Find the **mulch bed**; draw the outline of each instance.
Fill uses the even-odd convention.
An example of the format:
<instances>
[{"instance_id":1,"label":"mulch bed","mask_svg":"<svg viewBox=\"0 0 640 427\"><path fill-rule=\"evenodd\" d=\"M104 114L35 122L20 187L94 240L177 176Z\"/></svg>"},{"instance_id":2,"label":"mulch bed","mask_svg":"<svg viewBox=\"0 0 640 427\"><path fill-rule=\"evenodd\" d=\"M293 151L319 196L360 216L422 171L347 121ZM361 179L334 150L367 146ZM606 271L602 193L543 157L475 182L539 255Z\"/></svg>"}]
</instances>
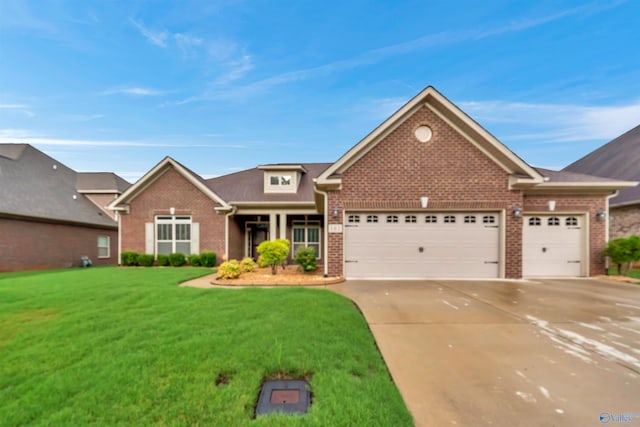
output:
<instances>
[{"instance_id":1,"label":"mulch bed","mask_svg":"<svg viewBox=\"0 0 640 427\"><path fill-rule=\"evenodd\" d=\"M253 272L249 273L244 273L237 279L224 279L216 278L210 282L214 285L233 286L322 286L332 284L341 283L345 279L341 277L324 277L320 268L313 272L305 273L301 271L299 266L291 266L277 269L277 275L273 275L270 267L266 268L255 268Z\"/></svg>"}]
</instances>

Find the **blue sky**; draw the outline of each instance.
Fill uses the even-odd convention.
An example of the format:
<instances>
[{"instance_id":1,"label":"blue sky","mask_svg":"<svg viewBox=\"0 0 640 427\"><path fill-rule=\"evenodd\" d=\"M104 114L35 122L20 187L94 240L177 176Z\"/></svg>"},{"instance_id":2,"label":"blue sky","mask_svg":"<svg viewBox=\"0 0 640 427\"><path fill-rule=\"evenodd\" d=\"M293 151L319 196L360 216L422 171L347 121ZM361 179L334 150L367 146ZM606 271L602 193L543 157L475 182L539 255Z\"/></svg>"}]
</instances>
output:
<instances>
[{"instance_id":1,"label":"blue sky","mask_svg":"<svg viewBox=\"0 0 640 427\"><path fill-rule=\"evenodd\" d=\"M640 124L640 60L639 1L351 1L205 0L163 1L0 0L0 142L28 142L78 171L114 171L133 182L168 154L206 178L268 163L283 162L332 162L427 85L435 87L530 164L555 169L563 167L611 139Z\"/></svg>"}]
</instances>

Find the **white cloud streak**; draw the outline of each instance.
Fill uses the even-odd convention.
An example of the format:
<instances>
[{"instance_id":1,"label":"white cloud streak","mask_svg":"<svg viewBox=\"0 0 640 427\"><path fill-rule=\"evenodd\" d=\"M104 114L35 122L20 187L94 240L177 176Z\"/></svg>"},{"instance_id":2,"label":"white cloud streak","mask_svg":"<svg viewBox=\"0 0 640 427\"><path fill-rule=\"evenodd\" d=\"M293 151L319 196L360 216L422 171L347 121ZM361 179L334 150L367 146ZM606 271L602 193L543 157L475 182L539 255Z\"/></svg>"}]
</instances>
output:
<instances>
[{"instance_id":1,"label":"white cloud streak","mask_svg":"<svg viewBox=\"0 0 640 427\"><path fill-rule=\"evenodd\" d=\"M25 115L29 117L34 117L35 115L33 112L29 111L28 106L21 104L0 104L0 109L12 110Z\"/></svg>"},{"instance_id":2,"label":"white cloud streak","mask_svg":"<svg viewBox=\"0 0 640 427\"><path fill-rule=\"evenodd\" d=\"M171 92L169 91L165 91L152 88L139 87L136 86L132 87L122 87L118 88L108 89L99 93L101 95L113 95L120 94L145 97L148 96L162 96Z\"/></svg>"},{"instance_id":3,"label":"white cloud streak","mask_svg":"<svg viewBox=\"0 0 640 427\"><path fill-rule=\"evenodd\" d=\"M640 101L626 105L592 106L564 104L542 104L499 101L472 101L457 103L461 108L479 122L489 124L493 123L505 128L515 128L520 130L503 137L506 140L516 141L520 140L527 141L536 140L540 143L567 143L581 141L610 140L640 124Z\"/></svg>"},{"instance_id":4,"label":"white cloud streak","mask_svg":"<svg viewBox=\"0 0 640 427\"><path fill-rule=\"evenodd\" d=\"M159 47L166 48L169 35L167 31L155 31L148 28L141 22L137 21L130 17L129 20L144 37L151 43Z\"/></svg>"}]
</instances>

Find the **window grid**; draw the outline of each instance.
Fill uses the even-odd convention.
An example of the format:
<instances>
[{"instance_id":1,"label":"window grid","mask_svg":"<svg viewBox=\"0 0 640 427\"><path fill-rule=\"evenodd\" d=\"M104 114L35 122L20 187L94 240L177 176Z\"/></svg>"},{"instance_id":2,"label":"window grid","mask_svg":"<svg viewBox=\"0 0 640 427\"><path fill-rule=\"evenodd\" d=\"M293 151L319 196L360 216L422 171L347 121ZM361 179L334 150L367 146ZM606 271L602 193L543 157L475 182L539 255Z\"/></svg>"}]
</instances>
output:
<instances>
[{"instance_id":1,"label":"window grid","mask_svg":"<svg viewBox=\"0 0 640 427\"><path fill-rule=\"evenodd\" d=\"M558 226L560 225L560 221L559 218L555 217L552 217L548 218L548 226Z\"/></svg>"},{"instance_id":2,"label":"window grid","mask_svg":"<svg viewBox=\"0 0 640 427\"><path fill-rule=\"evenodd\" d=\"M109 258L110 256L110 237L108 236L98 236L98 258Z\"/></svg>"},{"instance_id":3,"label":"window grid","mask_svg":"<svg viewBox=\"0 0 640 427\"><path fill-rule=\"evenodd\" d=\"M495 222L495 217L492 215L488 215L483 217L483 223L486 224L494 224Z\"/></svg>"},{"instance_id":4,"label":"window grid","mask_svg":"<svg viewBox=\"0 0 640 427\"><path fill-rule=\"evenodd\" d=\"M408 215L406 216L405 217L405 223L416 223L417 221L417 217L414 215Z\"/></svg>"},{"instance_id":5,"label":"window grid","mask_svg":"<svg viewBox=\"0 0 640 427\"><path fill-rule=\"evenodd\" d=\"M367 218L367 223L378 223L378 216L376 215L368 215Z\"/></svg>"},{"instance_id":6,"label":"window grid","mask_svg":"<svg viewBox=\"0 0 640 427\"><path fill-rule=\"evenodd\" d=\"M172 253L180 252L186 255L190 255L191 249L191 216L158 216L156 219L156 253L168 255Z\"/></svg>"},{"instance_id":7,"label":"window grid","mask_svg":"<svg viewBox=\"0 0 640 427\"><path fill-rule=\"evenodd\" d=\"M360 223L360 216L358 215L349 215L348 218L348 222L351 223Z\"/></svg>"},{"instance_id":8,"label":"window grid","mask_svg":"<svg viewBox=\"0 0 640 427\"><path fill-rule=\"evenodd\" d=\"M540 226L541 224L541 219L538 217L532 217L530 218L529 219L529 226Z\"/></svg>"},{"instance_id":9,"label":"window grid","mask_svg":"<svg viewBox=\"0 0 640 427\"><path fill-rule=\"evenodd\" d=\"M476 223L476 216L472 215L468 215L464 217L464 223Z\"/></svg>"},{"instance_id":10,"label":"window grid","mask_svg":"<svg viewBox=\"0 0 640 427\"><path fill-rule=\"evenodd\" d=\"M578 224L578 219L575 217L567 217L565 221L566 226L577 226Z\"/></svg>"},{"instance_id":11,"label":"window grid","mask_svg":"<svg viewBox=\"0 0 640 427\"><path fill-rule=\"evenodd\" d=\"M444 223L455 223L456 221L456 217L453 215L446 215L444 218Z\"/></svg>"},{"instance_id":12,"label":"window grid","mask_svg":"<svg viewBox=\"0 0 640 427\"><path fill-rule=\"evenodd\" d=\"M388 215L386 218L386 222L389 223L398 223L398 216L396 215Z\"/></svg>"}]
</instances>

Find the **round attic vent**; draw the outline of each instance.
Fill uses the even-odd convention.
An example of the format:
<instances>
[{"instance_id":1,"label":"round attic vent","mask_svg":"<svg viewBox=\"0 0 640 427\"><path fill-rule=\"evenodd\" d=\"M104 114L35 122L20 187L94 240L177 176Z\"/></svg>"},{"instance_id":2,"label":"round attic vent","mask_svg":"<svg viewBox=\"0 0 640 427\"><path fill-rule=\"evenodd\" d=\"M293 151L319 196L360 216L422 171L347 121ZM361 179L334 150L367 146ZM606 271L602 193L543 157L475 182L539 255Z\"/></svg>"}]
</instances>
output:
<instances>
[{"instance_id":1,"label":"round attic vent","mask_svg":"<svg viewBox=\"0 0 640 427\"><path fill-rule=\"evenodd\" d=\"M416 129L414 133L417 140L421 142L428 142L432 137L432 131L429 126L423 125Z\"/></svg>"}]
</instances>

